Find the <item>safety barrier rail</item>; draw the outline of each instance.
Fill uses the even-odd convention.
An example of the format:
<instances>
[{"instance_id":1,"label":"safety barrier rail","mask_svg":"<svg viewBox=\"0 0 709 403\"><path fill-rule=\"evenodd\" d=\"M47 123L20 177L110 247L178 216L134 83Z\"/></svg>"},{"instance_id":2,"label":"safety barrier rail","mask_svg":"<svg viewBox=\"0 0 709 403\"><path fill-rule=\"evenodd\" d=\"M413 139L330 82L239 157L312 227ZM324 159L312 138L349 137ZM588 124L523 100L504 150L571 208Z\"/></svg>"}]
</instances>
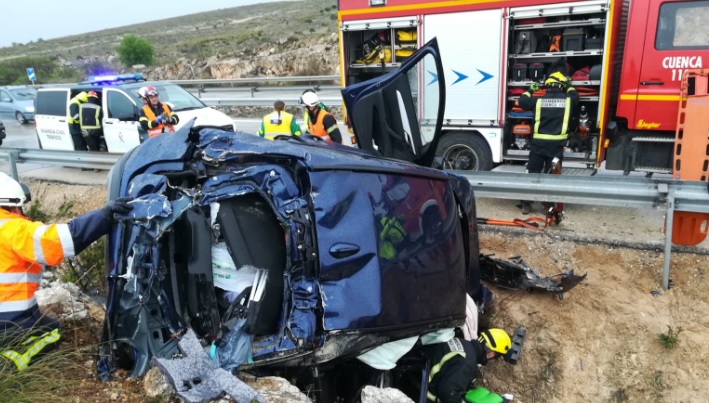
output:
<instances>
[{"instance_id":1,"label":"safety barrier rail","mask_svg":"<svg viewBox=\"0 0 709 403\"><path fill-rule=\"evenodd\" d=\"M678 211L709 213L709 193L705 182L635 177L592 176L588 177L539 174L523 174L502 172L472 171L450 171L465 177L473 186L476 197L559 202L599 206L639 208L654 208L666 210L666 230L664 248L664 263L662 281L663 288L667 289L669 285L669 271L672 246L671 237L673 225L673 212ZM33 163L109 170L122 155L96 152L60 151L0 148L0 160L9 160L12 177L18 178L17 163Z\"/></svg>"},{"instance_id":2,"label":"safety barrier rail","mask_svg":"<svg viewBox=\"0 0 709 403\"><path fill-rule=\"evenodd\" d=\"M496 172L464 171L451 171L463 176L470 181L474 188L476 197L480 197L557 202L616 207L647 208L664 208L666 212L662 286L666 291L669 286L669 277L674 211L680 211L703 213L709 213L709 195L706 182L651 178L594 176L586 177L540 174L521 174Z\"/></svg>"},{"instance_id":3,"label":"safety barrier rail","mask_svg":"<svg viewBox=\"0 0 709 403\"><path fill-rule=\"evenodd\" d=\"M322 75L315 76L254 77L249 78L215 79L167 80L184 88L199 98L209 106L272 106L275 101L279 99L284 101L288 105L296 105L303 91L307 89L313 89L320 94L321 102L327 106L342 106L342 100L341 96L334 96L322 95L338 92L341 88L339 84L340 75ZM38 85L37 88L46 87L67 87L75 84L61 83L63 84L48 84Z\"/></svg>"},{"instance_id":4,"label":"safety barrier rail","mask_svg":"<svg viewBox=\"0 0 709 403\"><path fill-rule=\"evenodd\" d=\"M276 100L282 100L288 106L298 105L300 96L300 92L298 95L279 95L265 96L257 98L226 98L222 97L218 98L209 98L203 97L199 99L208 106L272 106ZM320 96L319 99L326 107L343 106L343 101L341 97L326 97Z\"/></svg>"},{"instance_id":5,"label":"safety barrier rail","mask_svg":"<svg viewBox=\"0 0 709 403\"><path fill-rule=\"evenodd\" d=\"M10 175L16 179L19 179L17 167L17 163L25 163L42 164L63 166L80 168L109 170L123 155L118 153L67 151L52 150L30 149L0 148L0 160L5 160L9 162L10 171Z\"/></svg>"}]
</instances>

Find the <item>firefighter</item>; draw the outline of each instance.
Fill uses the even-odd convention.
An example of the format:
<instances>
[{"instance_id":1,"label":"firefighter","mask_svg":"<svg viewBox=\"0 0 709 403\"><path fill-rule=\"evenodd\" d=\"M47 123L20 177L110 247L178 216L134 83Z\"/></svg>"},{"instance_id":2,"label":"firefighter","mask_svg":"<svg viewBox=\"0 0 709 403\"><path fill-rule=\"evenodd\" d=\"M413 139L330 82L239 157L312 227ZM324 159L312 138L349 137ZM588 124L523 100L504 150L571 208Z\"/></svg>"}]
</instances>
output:
<instances>
[{"instance_id":1,"label":"firefighter","mask_svg":"<svg viewBox=\"0 0 709 403\"><path fill-rule=\"evenodd\" d=\"M87 144L82 134L80 120L80 112L81 104L88 102L88 94L86 91L82 91L69 100L67 111L68 118L67 119L69 126L69 132L72 138L75 150L86 151L87 149Z\"/></svg>"},{"instance_id":2,"label":"firefighter","mask_svg":"<svg viewBox=\"0 0 709 403\"><path fill-rule=\"evenodd\" d=\"M83 136L87 145L89 151L99 151L103 133L101 124L103 115L98 95L96 91L88 91L88 101L81 103L79 113L79 119L82 136Z\"/></svg>"},{"instance_id":3,"label":"firefighter","mask_svg":"<svg viewBox=\"0 0 709 403\"><path fill-rule=\"evenodd\" d=\"M309 119L308 124L308 130L311 135L319 137L328 142L342 143L342 137L336 120L334 116L320 107L320 101L318 96L313 92L306 92L301 98L306 109L306 113Z\"/></svg>"},{"instance_id":4,"label":"firefighter","mask_svg":"<svg viewBox=\"0 0 709 403\"><path fill-rule=\"evenodd\" d=\"M18 182L4 173L0 173L0 356L12 362L18 370L23 370L41 353L45 353L56 346L61 337L59 323L41 314L34 295L39 286L44 267L58 265L64 258L76 255L109 231L115 213L128 213L133 207L124 199L112 200L102 208L77 217L66 224L46 224L31 221L23 215L22 205L30 199L29 190Z\"/></svg>"},{"instance_id":5,"label":"firefighter","mask_svg":"<svg viewBox=\"0 0 709 403\"><path fill-rule=\"evenodd\" d=\"M175 132L174 125L179 124L179 119L177 115L173 113L168 105L160 102L157 88L151 85L146 87L146 94L148 101L142 108L139 119L142 127L147 131L150 138L154 137L165 132Z\"/></svg>"},{"instance_id":6,"label":"firefighter","mask_svg":"<svg viewBox=\"0 0 709 403\"><path fill-rule=\"evenodd\" d=\"M512 348L511 337L502 329L492 328L482 332L477 340L470 341L455 337L447 342L424 346L424 351L431 365L429 376L428 391L427 396L430 401L446 403L460 403L469 391L471 384L475 378L479 366L486 365L489 361L504 355ZM486 400L478 400L474 403L485 401Z\"/></svg>"},{"instance_id":7,"label":"firefighter","mask_svg":"<svg viewBox=\"0 0 709 403\"><path fill-rule=\"evenodd\" d=\"M274 111L264 117L260 128L258 132L259 136L272 140L277 135L288 134L296 136L300 136L301 134L300 127L292 114L284 111L285 103L281 100L274 101Z\"/></svg>"},{"instance_id":8,"label":"firefighter","mask_svg":"<svg viewBox=\"0 0 709 403\"><path fill-rule=\"evenodd\" d=\"M533 82L529 89L520 96L518 103L521 109L534 111L534 124L530 152L527 167L527 173L549 173L552 169L552 161L557 157L560 164L563 159L563 150L567 140L569 130L571 126L572 114L575 112L579 98L577 91L570 85L569 79L560 72L553 72L545 79L546 94L542 96L533 96L532 94L539 89L539 83ZM532 202L524 200L520 204L523 215L531 212Z\"/></svg>"}]
</instances>

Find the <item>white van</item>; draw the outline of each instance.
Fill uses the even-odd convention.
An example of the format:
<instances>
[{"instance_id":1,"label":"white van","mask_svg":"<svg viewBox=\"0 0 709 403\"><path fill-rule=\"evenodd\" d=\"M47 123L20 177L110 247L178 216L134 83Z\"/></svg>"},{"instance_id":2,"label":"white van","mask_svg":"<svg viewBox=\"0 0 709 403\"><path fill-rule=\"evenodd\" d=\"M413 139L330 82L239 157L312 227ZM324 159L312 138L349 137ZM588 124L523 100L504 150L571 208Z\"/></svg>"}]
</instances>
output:
<instances>
[{"instance_id":1,"label":"white van","mask_svg":"<svg viewBox=\"0 0 709 403\"><path fill-rule=\"evenodd\" d=\"M52 87L39 89L35 99L35 117L36 131L40 148L51 150L75 150L76 148L70 134L67 119L67 108L69 100L81 91L97 91L103 110L103 133L108 153L125 153L146 140L149 136L139 123L139 114L143 104L137 93L140 87L151 85L158 89L161 102L168 104L179 117L178 129L192 118L197 118L195 125L206 125L219 127L224 130L235 131L233 119L225 114L207 106L182 87L166 81L145 81L142 74L122 74L122 75L91 77L90 81L80 83L70 87Z\"/></svg>"}]
</instances>

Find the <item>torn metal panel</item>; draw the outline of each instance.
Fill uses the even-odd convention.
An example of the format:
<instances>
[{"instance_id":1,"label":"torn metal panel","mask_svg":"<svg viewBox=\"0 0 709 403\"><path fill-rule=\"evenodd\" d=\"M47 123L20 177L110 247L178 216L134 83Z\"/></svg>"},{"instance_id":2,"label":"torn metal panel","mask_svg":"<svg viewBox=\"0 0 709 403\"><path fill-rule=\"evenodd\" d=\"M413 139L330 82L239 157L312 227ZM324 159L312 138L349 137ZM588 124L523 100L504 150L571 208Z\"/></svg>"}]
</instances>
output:
<instances>
[{"instance_id":1,"label":"torn metal panel","mask_svg":"<svg viewBox=\"0 0 709 403\"><path fill-rule=\"evenodd\" d=\"M189 329L178 343L181 351L180 356L169 358L154 358L153 363L159 367L162 372L168 379L175 389L178 396L188 402L193 403L208 401L221 397L225 393L238 402L253 402L266 403L265 399L254 390L229 372L217 366L215 361L210 360L193 331Z\"/></svg>"},{"instance_id":2,"label":"torn metal panel","mask_svg":"<svg viewBox=\"0 0 709 403\"><path fill-rule=\"evenodd\" d=\"M588 273L586 273L580 276L575 274L573 270L549 277L540 277L538 270L530 268L522 259L518 257L510 258L511 262L495 258L490 255L486 255L480 254L481 274L481 279L491 283L502 287L526 290L539 290L553 292L561 299L563 299L563 294L569 291L585 279Z\"/></svg>"}]
</instances>

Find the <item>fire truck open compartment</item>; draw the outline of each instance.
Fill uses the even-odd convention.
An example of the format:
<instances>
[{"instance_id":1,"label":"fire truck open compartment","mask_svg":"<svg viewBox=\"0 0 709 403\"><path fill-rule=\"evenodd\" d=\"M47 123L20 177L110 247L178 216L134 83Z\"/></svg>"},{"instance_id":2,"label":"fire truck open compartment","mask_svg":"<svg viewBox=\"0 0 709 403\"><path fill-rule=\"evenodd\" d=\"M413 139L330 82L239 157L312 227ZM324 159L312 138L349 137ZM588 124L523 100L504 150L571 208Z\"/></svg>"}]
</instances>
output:
<instances>
[{"instance_id":1,"label":"fire truck open compartment","mask_svg":"<svg viewBox=\"0 0 709 403\"><path fill-rule=\"evenodd\" d=\"M505 106L505 119L503 153L507 160L527 160L531 130L527 134L524 128L531 128L534 123L531 113L521 113L514 108L521 92L526 91L533 82L543 83L549 74L558 71L572 79L571 85L579 92L579 104L569 125L569 143L564 155L566 159L591 164L595 162L598 142L598 130L599 104L601 97L601 79L603 68L604 42L608 20L606 2L599 1L580 4L568 4L512 8L509 13L507 76L507 94ZM589 123L587 132L579 129L579 116L582 106Z\"/></svg>"},{"instance_id":2,"label":"fire truck open compartment","mask_svg":"<svg viewBox=\"0 0 709 403\"><path fill-rule=\"evenodd\" d=\"M365 23L343 23L341 27L344 41L344 59L347 66L347 81L348 85L356 84L381 75L400 66L401 62L414 53L419 46L418 37L418 17L404 17L375 21L369 21Z\"/></svg>"},{"instance_id":3,"label":"fire truck open compartment","mask_svg":"<svg viewBox=\"0 0 709 403\"><path fill-rule=\"evenodd\" d=\"M344 87L387 72L398 64L396 31L416 29L419 45L437 37L443 63L447 98L442 133L437 151L444 167L462 170L491 170L497 164L522 163L528 159L530 140L534 128L533 113L512 108L533 81L542 82L552 72L561 71L569 76L580 97L573 119L568 124L569 141L563 159L591 168L652 173L673 173L673 151L675 147L682 76L687 69L705 69L703 62L709 59L709 1L703 0L514 0L492 1L377 0L338 0ZM365 57L364 47L380 31L386 31L381 40L390 51ZM426 105L425 88L439 78L422 70L419 80L421 89L418 105Z\"/></svg>"}]
</instances>

